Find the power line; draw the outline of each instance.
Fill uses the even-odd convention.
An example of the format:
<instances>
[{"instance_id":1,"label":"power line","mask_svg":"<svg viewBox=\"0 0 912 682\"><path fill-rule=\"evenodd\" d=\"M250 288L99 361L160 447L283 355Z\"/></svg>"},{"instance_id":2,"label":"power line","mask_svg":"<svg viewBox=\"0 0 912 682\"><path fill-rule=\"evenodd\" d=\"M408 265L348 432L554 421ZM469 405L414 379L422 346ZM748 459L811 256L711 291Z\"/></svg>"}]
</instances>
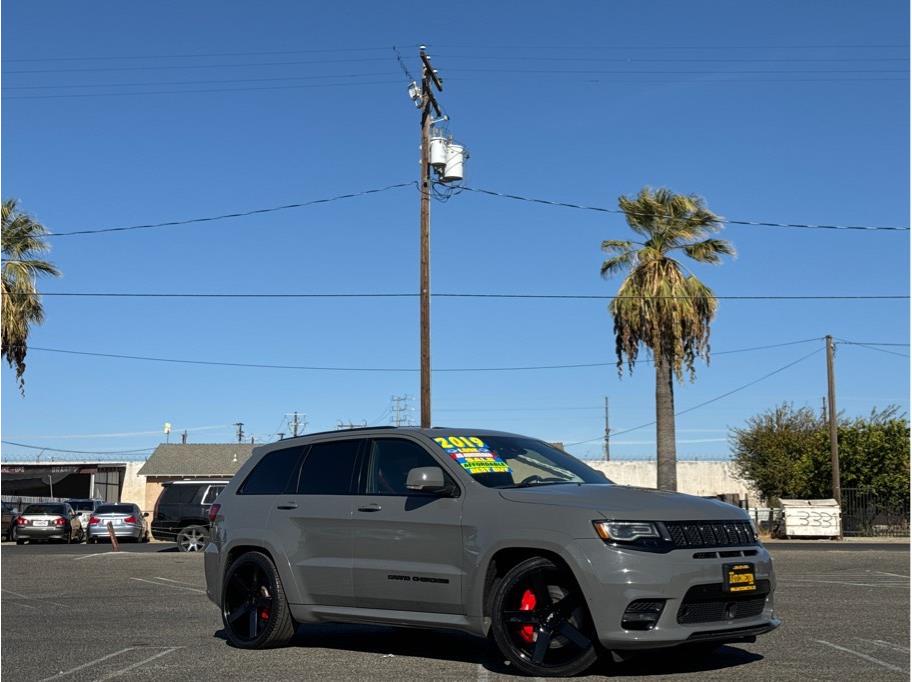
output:
<instances>
[{"instance_id":1,"label":"power line","mask_svg":"<svg viewBox=\"0 0 912 682\"><path fill-rule=\"evenodd\" d=\"M379 193L408 186L415 186L415 181L390 185L380 188L372 189L304 202L213 216L137 225L65 232L53 232L46 235L53 237L106 233L175 226L250 216L297 208L301 208Z\"/></svg>"},{"instance_id":2,"label":"power line","mask_svg":"<svg viewBox=\"0 0 912 682\"><path fill-rule=\"evenodd\" d=\"M117 55L83 56L39 57L4 59L8 62L63 61L105 61L114 60L180 58L205 58L231 56L264 56L290 54L372 52L370 51L388 51L389 46L382 47L357 47L317 48L277 51L228 52L214 53L187 53L144 55ZM417 47L417 45L399 45L395 47Z\"/></svg>"},{"instance_id":3,"label":"power line","mask_svg":"<svg viewBox=\"0 0 912 682\"><path fill-rule=\"evenodd\" d=\"M78 454L112 455L133 454L149 452L155 448L147 448L132 450L108 451L86 451L63 449L47 447L10 441L6 440L1 441L4 444L31 449L44 450L51 452L57 452Z\"/></svg>"},{"instance_id":4,"label":"power line","mask_svg":"<svg viewBox=\"0 0 912 682\"><path fill-rule=\"evenodd\" d=\"M59 84L43 85L4 86L2 90L32 90L86 88L115 87L173 86L178 85L225 84L251 83L327 79L342 79L387 76L392 75L388 72L368 73L360 72L358 73L309 75L303 76L283 76L263 78L200 80L159 81L104 83ZM358 86L363 83L353 83Z\"/></svg>"},{"instance_id":5,"label":"power line","mask_svg":"<svg viewBox=\"0 0 912 682\"><path fill-rule=\"evenodd\" d=\"M872 344L857 342L853 342L837 339L841 345L849 345L863 347L875 351L905 358L910 358L909 354L894 351L879 347L877 346L886 344L880 344L876 345ZM907 344L890 344L893 345L909 345Z\"/></svg>"},{"instance_id":6,"label":"power line","mask_svg":"<svg viewBox=\"0 0 912 682\"><path fill-rule=\"evenodd\" d=\"M754 380L701 403L675 413L675 417L688 413L723 399L769 378L796 365L821 352L824 349L817 349L797 359ZM635 427L613 432L614 437L642 429L657 424L654 420ZM598 437L590 439L566 444L568 447L602 440L605 435L599 435Z\"/></svg>"},{"instance_id":7,"label":"power line","mask_svg":"<svg viewBox=\"0 0 912 682\"><path fill-rule=\"evenodd\" d=\"M363 298L367 299L384 298L417 298L419 293L401 292L379 293L362 292L346 293L252 293L156 292L56 292L14 292L5 295L11 296L34 297L110 298L219 299L314 299ZM430 296L438 298L493 299L570 300L585 300L606 301L630 299L649 300L658 299L689 300L694 297L682 296L633 296L555 294L491 293L457 293L435 292ZM718 300L759 301L848 300L909 300L911 295L905 294L871 295L862 294L822 295L723 295L712 297Z\"/></svg>"},{"instance_id":8,"label":"power line","mask_svg":"<svg viewBox=\"0 0 912 682\"><path fill-rule=\"evenodd\" d=\"M42 95L29 95L3 96L4 100L46 99L108 97L123 97L147 95L200 94L265 91L272 91L298 89L344 87L372 85L393 85L400 84L400 81L385 80L379 81L310 84L300 85L282 85L262 87L236 88L193 89L173 90L102 93L58 94Z\"/></svg>"},{"instance_id":9,"label":"power line","mask_svg":"<svg viewBox=\"0 0 912 682\"><path fill-rule=\"evenodd\" d=\"M735 225L818 229L844 230L883 231L910 231L909 227L846 225L815 224L783 223L729 219L720 217L718 222ZM520 201L567 208L614 214L625 215L625 212L619 209L614 209L534 198L459 185L458 189L503 198L507 198Z\"/></svg>"},{"instance_id":10,"label":"power line","mask_svg":"<svg viewBox=\"0 0 912 682\"><path fill-rule=\"evenodd\" d=\"M631 75L639 77L646 75L671 75L676 76L689 75L817 75L838 74L842 75L861 74L908 74L908 69L830 69L826 70L816 69L812 70L804 69L756 69L724 70L667 70L587 69L512 69L461 67L457 67L450 70L457 73L500 73L538 75Z\"/></svg>"},{"instance_id":11,"label":"power line","mask_svg":"<svg viewBox=\"0 0 912 682\"><path fill-rule=\"evenodd\" d=\"M418 368L374 367L309 366L297 365L282 365L266 363L248 363L182 359L70 350L40 347L30 347L29 351L36 351L95 357L195 365L240 367L245 368L315 371L354 372L419 372ZM617 366L617 361L605 362L521 366L438 368L433 372L479 372L547 370L605 367ZM716 352L713 355L724 355L762 350L807 343L813 341L819 341L819 337L760 346ZM638 360L635 364L652 364L652 360Z\"/></svg>"},{"instance_id":12,"label":"power line","mask_svg":"<svg viewBox=\"0 0 912 682\"><path fill-rule=\"evenodd\" d=\"M9 70L3 71L3 75L20 75L29 74L103 72L142 71L173 70L225 68L235 68L310 65L320 65L350 63L381 62L388 61L382 57L364 57L324 60L314 60L267 62L252 62L228 64L174 64L142 66L81 67L73 68L59 68L16 70Z\"/></svg>"},{"instance_id":13,"label":"power line","mask_svg":"<svg viewBox=\"0 0 912 682\"><path fill-rule=\"evenodd\" d=\"M842 344L855 345L882 346L896 346L909 347L911 343L905 342L906 343L890 342L865 342L851 341L843 339L838 339Z\"/></svg>"}]
</instances>

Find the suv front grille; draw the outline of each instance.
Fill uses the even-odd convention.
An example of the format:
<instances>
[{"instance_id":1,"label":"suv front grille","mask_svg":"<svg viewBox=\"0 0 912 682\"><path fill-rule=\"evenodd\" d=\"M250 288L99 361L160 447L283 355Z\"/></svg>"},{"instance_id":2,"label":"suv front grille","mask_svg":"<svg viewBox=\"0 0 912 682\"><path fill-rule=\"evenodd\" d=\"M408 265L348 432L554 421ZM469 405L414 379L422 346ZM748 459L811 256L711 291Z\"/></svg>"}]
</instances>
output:
<instances>
[{"instance_id":1,"label":"suv front grille","mask_svg":"<svg viewBox=\"0 0 912 682\"><path fill-rule=\"evenodd\" d=\"M750 545L757 544L750 521L674 521L664 523L676 548L694 548Z\"/></svg>"},{"instance_id":2,"label":"suv front grille","mask_svg":"<svg viewBox=\"0 0 912 682\"><path fill-rule=\"evenodd\" d=\"M764 608L770 585L768 581L762 580L758 582L758 593L747 595L736 595L724 593L721 585L704 585L691 588L687 593L677 613L677 622L683 624L703 623L732 620L755 617L761 614Z\"/></svg>"}]
</instances>

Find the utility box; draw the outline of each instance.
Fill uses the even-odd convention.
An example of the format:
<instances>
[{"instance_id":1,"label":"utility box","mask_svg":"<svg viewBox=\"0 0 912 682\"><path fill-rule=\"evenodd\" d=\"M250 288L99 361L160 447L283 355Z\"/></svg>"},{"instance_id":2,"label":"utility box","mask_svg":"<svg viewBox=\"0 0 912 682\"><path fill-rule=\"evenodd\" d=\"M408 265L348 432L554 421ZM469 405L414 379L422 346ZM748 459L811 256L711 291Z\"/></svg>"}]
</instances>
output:
<instances>
[{"instance_id":1,"label":"utility box","mask_svg":"<svg viewBox=\"0 0 912 682\"><path fill-rule=\"evenodd\" d=\"M463 146L449 141L446 148L446 163L441 178L441 182L449 182L458 181L463 179L463 167L464 161L467 155Z\"/></svg>"},{"instance_id":2,"label":"utility box","mask_svg":"<svg viewBox=\"0 0 912 682\"><path fill-rule=\"evenodd\" d=\"M429 141L429 153L428 158L429 164L439 172L443 171L447 161L447 150L448 142L444 133L436 128L432 128L430 132Z\"/></svg>"},{"instance_id":3,"label":"utility box","mask_svg":"<svg viewBox=\"0 0 912 682\"><path fill-rule=\"evenodd\" d=\"M778 525L776 529L776 536L784 538L838 538L841 534L841 511L837 502L833 499L801 500L790 500L782 499L780 502L781 512Z\"/></svg>"}]
</instances>

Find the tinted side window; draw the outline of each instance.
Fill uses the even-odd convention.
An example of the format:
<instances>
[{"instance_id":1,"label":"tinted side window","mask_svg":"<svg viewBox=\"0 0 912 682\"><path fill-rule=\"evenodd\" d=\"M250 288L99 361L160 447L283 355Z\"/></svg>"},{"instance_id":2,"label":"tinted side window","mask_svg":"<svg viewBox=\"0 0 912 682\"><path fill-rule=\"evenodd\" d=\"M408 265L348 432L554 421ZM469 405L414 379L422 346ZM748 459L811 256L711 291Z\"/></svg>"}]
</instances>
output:
<instances>
[{"instance_id":1,"label":"tinted side window","mask_svg":"<svg viewBox=\"0 0 912 682\"><path fill-rule=\"evenodd\" d=\"M161 503L170 504L190 503L195 495L198 491L200 487L193 485L170 485L165 488L161 498Z\"/></svg>"},{"instance_id":2,"label":"tinted side window","mask_svg":"<svg viewBox=\"0 0 912 682\"><path fill-rule=\"evenodd\" d=\"M316 444L311 447L304 460L300 473L297 490L297 494L315 494L330 495L349 494L354 466L363 440L345 440Z\"/></svg>"},{"instance_id":3,"label":"tinted side window","mask_svg":"<svg viewBox=\"0 0 912 682\"><path fill-rule=\"evenodd\" d=\"M221 493L225 486L214 486L209 487L206 493L202 502L204 504L212 504L220 493Z\"/></svg>"},{"instance_id":4,"label":"tinted side window","mask_svg":"<svg viewBox=\"0 0 912 682\"><path fill-rule=\"evenodd\" d=\"M406 486L408 473L412 468L433 466L441 468L439 463L420 445L412 441L401 439L382 439L373 441L368 471L366 491L369 494L392 495L413 495L418 493L408 490Z\"/></svg>"},{"instance_id":5,"label":"tinted side window","mask_svg":"<svg viewBox=\"0 0 912 682\"><path fill-rule=\"evenodd\" d=\"M271 494L281 494L287 490L289 480L298 463L302 450L299 446L274 451L264 456L251 472L238 490L238 494L258 495Z\"/></svg>"}]
</instances>

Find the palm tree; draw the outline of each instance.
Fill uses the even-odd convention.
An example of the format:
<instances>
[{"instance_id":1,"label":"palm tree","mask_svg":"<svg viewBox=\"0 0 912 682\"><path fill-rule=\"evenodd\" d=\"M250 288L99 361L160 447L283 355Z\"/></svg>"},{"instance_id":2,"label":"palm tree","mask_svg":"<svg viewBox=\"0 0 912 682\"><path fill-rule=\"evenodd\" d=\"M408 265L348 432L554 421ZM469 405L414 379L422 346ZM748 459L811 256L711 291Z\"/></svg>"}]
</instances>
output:
<instances>
[{"instance_id":1,"label":"palm tree","mask_svg":"<svg viewBox=\"0 0 912 682\"><path fill-rule=\"evenodd\" d=\"M657 484L659 489L676 490L676 451L674 415L673 376L682 381L685 370L694 380L694 361L700 357L709 362L710 325L718 304L713 292L670 255L678 251L700 263L719 264L723 255L734 256L734 249L728 241L708 237L721 227L720 218L705 207L702 198L675 194L669 190L644 187L634 199L622 195L618 200L628 224L644 241L605 240L601 248L610 255L600 268L603 277L627 273L609 309L613 317L619 373L623 372L625 357L628 370L632 373L641 344L651 351L656 373Z\"/></svg>"},{"instance_id":2,"label":"palm tree","mask_svg":"<svg viewBox=\"0 0 912 682\"><path fill-rule=\"evenodd\" d=\"M24 396L24 377L29 325L43 323L44 311L36 286L36 279L42 275L59 276L59 272L53 264L35 257L47 252L50 248L44 237L48 232L42 225L18 209L16 199L8 199L2 203L2 272L0 276L2 280L2 356L15 371L20 390Z\"/></svg>"}]
</instances>

